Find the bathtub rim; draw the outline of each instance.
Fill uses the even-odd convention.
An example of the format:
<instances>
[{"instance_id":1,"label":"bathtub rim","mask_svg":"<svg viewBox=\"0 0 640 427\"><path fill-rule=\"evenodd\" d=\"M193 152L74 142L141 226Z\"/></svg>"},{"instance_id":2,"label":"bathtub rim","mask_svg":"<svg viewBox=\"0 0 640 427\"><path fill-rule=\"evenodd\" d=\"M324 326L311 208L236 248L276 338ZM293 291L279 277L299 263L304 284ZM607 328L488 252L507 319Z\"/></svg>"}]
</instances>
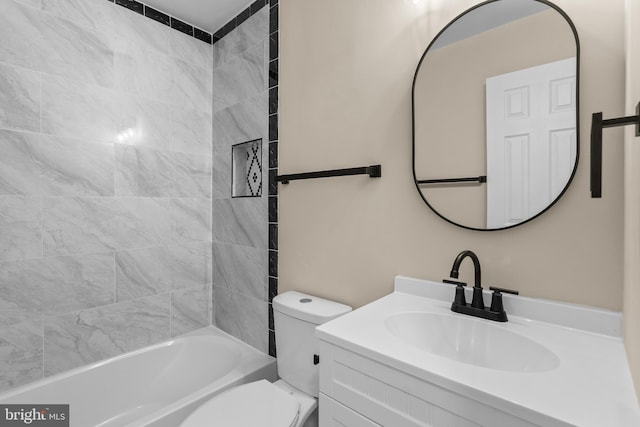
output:
<instances>
[{"instance_id":1,"label":"bathtub rim","mask_svg":"<svg viewBox=\"0 0 640 427\"><path fill-rule=\"evenodd\" d=\"M193 392L166 406L161 410L152 413L124 426L131 427L156 426L163 418L182 411L181 421L198 407L216 395L236 386L261 379L265 379L274 382L278 378L275 358L255 348L212 325L180 336L194 336L211 334L228 338L240 346L242 353L242 359L233 369L215 381ZM189 405L191 409L185 410Z\"/></svg>"},{"instance_id":2,"label":"bathtub rim","mask_svg":"<svg viewBox=\"0 0 640 427\"><path fill-rule=\"evenodd\" d=\"M150 425L159 421L164 417L197 402L197 407L214 395L237 385L262 378L273 381L277 378L276 369L276 359L212 325L183 334L176 336L161 342L106 359L58 373L9 390L0 394L0 404L6 401L44 386L52 385L56 382L96 369L108 364L114 363L152 351L170 346L193 337L221 337L229 340L239 347L241 356L239 361L227 372L219 378L210 383L183 396L158 410L144 416L124 426L128 427Z\"/></svg>"}]
</instances>

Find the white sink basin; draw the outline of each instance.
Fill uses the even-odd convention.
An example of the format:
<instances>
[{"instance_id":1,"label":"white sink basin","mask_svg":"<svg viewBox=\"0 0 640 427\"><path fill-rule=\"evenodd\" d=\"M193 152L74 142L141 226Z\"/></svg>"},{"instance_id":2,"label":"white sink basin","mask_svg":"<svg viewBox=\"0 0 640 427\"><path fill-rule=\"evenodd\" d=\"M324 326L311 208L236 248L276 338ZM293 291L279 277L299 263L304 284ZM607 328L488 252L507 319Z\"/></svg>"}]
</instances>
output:
<instances>
[{"instance_id":1,"label":"white sink basin","mask_svg":"<svg viewBox=\"0 0 640 427\"><path fill-rule=\"evenodd\" d=\"M622 338L622 314L594 308L511 295L502 295L509 319L505 324L451 312L450 308L455 292L452 286L436 282L396 276L394 292L316 328L323 360L320 370L330 371L331 359L340 364L331 375L340 375L339 382L329 382L328 375L320 376L320 387L344 393L355 389L359 395L349 402L358 402L358 409L369 408L367 401L380 403L389 410L383 414L409 412L412 421L405 424L417 424L413 414L424 414L441 419L442 409L469 419L473 425L496 426L532 425L550 427L578 426L583 427L640 427L640 411ZM523 419L527 422L492 422L501 413ZM380 415L378 425L402 425L388 422L386 415ZM488 292L483 296L488 303L492 295ZM483 404L496 411L480 410ZM468 289L467 301L471 299L472 289ZM434 405L423 406L420 399ZM462 402L457 396L471 400ZM383 389L383 383L393 388Z\"/></svg>"},{"instance_id":2,"label":"white sink basin","mask_svg":"<svg viewBox=\"0 0 640 427\"><path fill-rule=\"evenodd\" d=\"M516 372L542 372L551 370L559 366L559 358L544 346L524 336L508 331L502 326L487 321L459 315L424 312L405 312L390 315L386 318L384 324L391 333L406 343L428 352L464 363L498 370Z\"/></svg>"}]
</instances>

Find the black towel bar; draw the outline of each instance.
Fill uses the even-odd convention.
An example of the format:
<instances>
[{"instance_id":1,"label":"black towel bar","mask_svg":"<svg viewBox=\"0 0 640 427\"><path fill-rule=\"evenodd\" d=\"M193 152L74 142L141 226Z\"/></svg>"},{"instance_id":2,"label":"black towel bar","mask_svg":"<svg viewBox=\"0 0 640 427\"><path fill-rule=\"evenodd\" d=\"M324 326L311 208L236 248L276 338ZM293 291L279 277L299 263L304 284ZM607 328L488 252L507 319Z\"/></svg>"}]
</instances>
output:
<instances>
[{"instance_id":1,"label":"black towel bar","mask_svg":"<svg viewBox=\"0 0 640 427\"><path fill-rule=\"evenodd\" d=\"M487 176L477 176L479 177L455 178L436 179L422 180L417 180L417 184L430 184L449 183L470 182L474 182L483 183L487 182Z\"/></svg>"},{"instance_id":2,"label":"black towel bar","mask_svg":"<svg viewBox=\"0 0 640 427\"><path fill-rule=\"evenodd\" d=\"M329 170L294 174L278 175L277 177L277 181L286 184L293 180L309 179L342 176L366 174L373 178L377 178L381 177L381 165L370 165L372 166Z\"/></svg>"}]
</instances>

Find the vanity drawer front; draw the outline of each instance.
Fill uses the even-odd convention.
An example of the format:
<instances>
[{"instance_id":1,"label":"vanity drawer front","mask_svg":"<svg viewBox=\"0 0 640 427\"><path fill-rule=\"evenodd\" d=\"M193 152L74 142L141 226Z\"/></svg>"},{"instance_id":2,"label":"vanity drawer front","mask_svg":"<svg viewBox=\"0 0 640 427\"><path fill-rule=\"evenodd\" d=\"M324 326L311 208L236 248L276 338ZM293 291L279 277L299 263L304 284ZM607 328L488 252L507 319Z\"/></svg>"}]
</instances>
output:
<instances>
[{"instance_id":1,"label":"vanity drawer front","mask_svg":"<svg viewBox=\"0 0 640 427\"><path fill-rule=\"evenodd\" d=\"M319 427L381 427L380 425L375 423L352 410L346 407L327 396L321 393L319 399Z\"/></svg>"},{"instance_id":2,"label":"vanity drawer front","mask_svg":"<svg viewBox=\"0 0 640 427\"><path fill-rule=\"evenodd\" d=\"M344 349L321 341L320 346L320 391L335 400L383 426L397 427L537 427L538 425L443 388Z\"/></svg>"}]
</instances>

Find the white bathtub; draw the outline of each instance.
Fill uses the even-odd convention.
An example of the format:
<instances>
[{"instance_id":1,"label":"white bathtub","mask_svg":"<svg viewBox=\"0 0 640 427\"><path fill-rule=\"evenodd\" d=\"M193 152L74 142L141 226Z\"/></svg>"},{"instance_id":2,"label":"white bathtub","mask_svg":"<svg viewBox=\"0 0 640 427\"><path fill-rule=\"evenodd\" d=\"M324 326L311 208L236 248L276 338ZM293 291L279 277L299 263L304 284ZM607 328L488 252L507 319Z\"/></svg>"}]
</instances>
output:
<instances>
[{"instance_id":1,"label":"white bathtub","mask_svg":"<svg viewBox=\"0 0 640 427\"><path fill-rule=\"evenodd\" d=\"M70 404L70 426L75 427L97 426L104 427L124 426L175 427L190 413L206 399L232 386L264 378L274 382L276 378L275 359L239 341L216 328L210 326L162 343L43 379L0 395L0 404Z\"/></svg>"}]
</instances>

